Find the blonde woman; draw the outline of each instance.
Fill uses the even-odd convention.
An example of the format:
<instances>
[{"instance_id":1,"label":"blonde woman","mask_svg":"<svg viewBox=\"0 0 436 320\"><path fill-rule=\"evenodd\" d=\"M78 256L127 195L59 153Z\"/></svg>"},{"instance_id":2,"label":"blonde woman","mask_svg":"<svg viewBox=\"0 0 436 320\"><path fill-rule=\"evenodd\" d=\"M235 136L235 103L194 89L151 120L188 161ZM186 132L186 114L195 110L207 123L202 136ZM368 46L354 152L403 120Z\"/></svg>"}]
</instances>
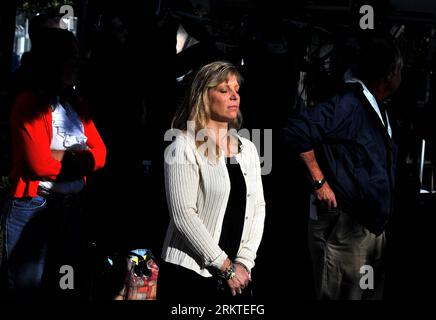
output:
<instances>
[{"instance_id":1,"label":"blonde woman","mask_svg":"<svg viewBox=\"0 0 436 320\"><path fill-rule=\"evenodd\" d=\"M205 66L196 74L184 103L175 116L172 130L178 132L175 139L165 152L165 182L170 221L163 247L162 257L165 261L161 267L159 294L162 299L204 299L251 295L251 271L255 264L256 253L263 234L265 214L265 206L258 153L255 144L235 133L240 127L241 121L239 88L241 77L235 66L229 63L218 61Z\"/></svg>"}]
</instances>

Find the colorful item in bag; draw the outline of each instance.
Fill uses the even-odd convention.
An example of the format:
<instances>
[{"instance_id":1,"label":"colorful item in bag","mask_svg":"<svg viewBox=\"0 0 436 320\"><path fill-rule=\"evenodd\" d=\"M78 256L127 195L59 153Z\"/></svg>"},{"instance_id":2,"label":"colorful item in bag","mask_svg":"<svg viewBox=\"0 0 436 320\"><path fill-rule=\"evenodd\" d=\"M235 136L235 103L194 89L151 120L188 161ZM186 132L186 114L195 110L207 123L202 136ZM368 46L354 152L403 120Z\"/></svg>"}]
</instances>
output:
<instances>
[{"instance_id":1,"label":"colorful item in bag","mask_svg":"<svg viewBox=\"0 0 436 320\"><path fill-rule=\"evenodd\" d=\"M157 283L159 268L150 250L146 249L137 249L129 252L127 259L127 273L125 281L125 285L115 300L156 300L157 287Z\"/></svg>"}]
</instances>

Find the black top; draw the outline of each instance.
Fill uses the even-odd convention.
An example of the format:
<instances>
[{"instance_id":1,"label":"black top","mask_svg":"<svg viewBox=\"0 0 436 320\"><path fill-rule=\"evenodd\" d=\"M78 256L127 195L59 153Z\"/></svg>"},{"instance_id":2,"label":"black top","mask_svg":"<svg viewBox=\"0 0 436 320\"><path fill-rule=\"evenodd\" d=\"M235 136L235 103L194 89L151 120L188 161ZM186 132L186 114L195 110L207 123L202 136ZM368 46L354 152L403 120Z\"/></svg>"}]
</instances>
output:
<instances>
[{"instance_id":1,"label":"black top","mask_svg":"<svg viewBox=\"0 0 436 320\"><path fill-rule=\"evenodd\" d=\"M338 206L357 217L359 221L373 233L378 234L382 232L389 217L393 210L393 201L396 154L396 146L392 140L377 114L364 96L360 85L347 85L345 90L328 101L321 103L314 107L309 107L302 109L289 121L286 129L288 141L292 144L295 150L300 153L314 149L318 161L328 183L335 193L338 202Z\"/></svg>"},{"instance_id":2,"label":"black top","mask_svg":"<svg viewBox=\"0 0 436 320\"><path fill-rule=\"evenodd\" d=\"M236 161L234 157L230 158L226 158L227 163L226 164L229 175L231 188L224 218L222 228L219 244L220 248L228 255L229 259L234 260L240 245L245 218L246 198L246 187L244 178L240 166Z\"/></svg>"}]
</instances>

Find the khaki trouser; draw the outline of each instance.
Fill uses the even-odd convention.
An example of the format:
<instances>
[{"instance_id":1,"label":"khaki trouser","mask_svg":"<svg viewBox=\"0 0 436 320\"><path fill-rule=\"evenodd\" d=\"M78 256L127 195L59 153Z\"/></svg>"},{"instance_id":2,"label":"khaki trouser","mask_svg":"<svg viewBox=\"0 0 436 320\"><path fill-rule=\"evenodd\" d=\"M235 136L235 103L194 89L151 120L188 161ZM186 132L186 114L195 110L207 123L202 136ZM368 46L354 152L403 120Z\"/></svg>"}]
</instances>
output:
<instances>
[{"instance_id":1,"label":"khaki trouser","mask_svg":"<svg viewBox=\"0 0 436 320\"><path fill-rule=\"evenodd\" d=\"M377 237L360 224L350 215L346 212L334 209L335 210L324 210L318 214L318 220L309 219L308 237L309 241L309 247L312 259L316 294L316 299L331 299L336 300L340 299L353 300L375 300L382 299L385 270L383 256L385 245L385 233Z\"/></svg>"}]
</instances>

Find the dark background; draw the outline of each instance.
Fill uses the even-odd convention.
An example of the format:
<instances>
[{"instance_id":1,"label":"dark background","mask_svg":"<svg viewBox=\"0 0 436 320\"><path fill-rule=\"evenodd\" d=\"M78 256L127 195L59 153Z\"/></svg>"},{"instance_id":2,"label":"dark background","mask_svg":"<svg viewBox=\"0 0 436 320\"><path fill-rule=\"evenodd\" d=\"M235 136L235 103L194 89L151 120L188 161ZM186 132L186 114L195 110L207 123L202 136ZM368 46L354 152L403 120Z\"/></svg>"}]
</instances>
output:
<instances>
[{"instance_id":1,"label":"dark background","mask_svg":"<svg viewBox=\"0 0 436 320\"><path fill-rule=\"evenodd\" d=\"M385 299L414 299L435 298L432 260L436 206L434 193L419 194L420 187L430 189L435 133L434 117L435 21L436 4L432 1L277 1L236 0L184 1L117 1L77 0L72 2L79 22L77 33L84 61L82 83L78 90L89 100L95 122L108 148L107 166L89 181L87 227L93 241L102 252L111 252L120 248L148 247L159 257L168 219L163 183L163 134L169 127L172 116L195 70L205 63L219 59L229 60L238 66L245 80L241 90L241 109L244 116L244 129L273 129L273 164L271 174L263 176L267 212L264 239L259 250L255 273L257 296L262 299L313 299L311 268L306 239L308 189L303 167L284 141L282 130L295 107L300 104L312 105L329 96L340 81L355 52L354 44L359 37L392 34L404 55L403 83L397 92L388 102L399 150L397 209L388 228L388 268ZM9 114L13 99L12 57L14 36L15 16L25 1L0 1L0 175L7 176L10 169ZM375 30L361 30L359 9L362 4L372 4L375 12ZM176 37L179 24L199 43L176 54ZM418 159L422 138L427 142L425 178L421 187L419 180ZM58 2L34 1L44 12L56 12ZM144 167L143 160L152 164Z\"/></svg>"}]
</instances>

